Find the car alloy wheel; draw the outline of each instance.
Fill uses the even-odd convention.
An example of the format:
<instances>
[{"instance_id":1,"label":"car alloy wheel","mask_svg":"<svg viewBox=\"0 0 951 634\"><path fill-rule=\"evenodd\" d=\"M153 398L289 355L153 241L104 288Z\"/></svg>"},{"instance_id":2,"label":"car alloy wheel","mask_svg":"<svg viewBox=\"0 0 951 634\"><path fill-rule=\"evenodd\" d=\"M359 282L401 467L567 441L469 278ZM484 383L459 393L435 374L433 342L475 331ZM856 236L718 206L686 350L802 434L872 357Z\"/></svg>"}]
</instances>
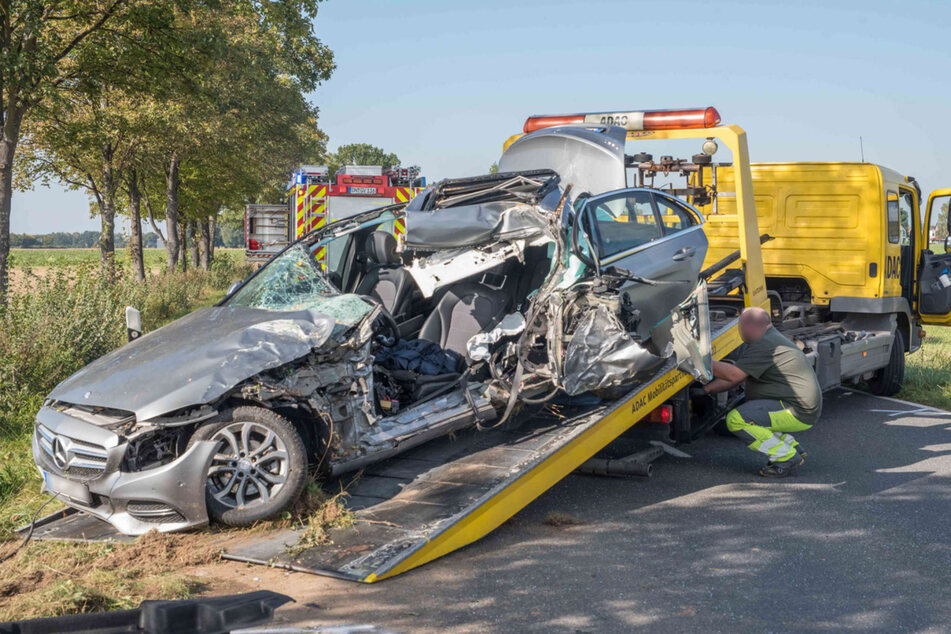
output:
<instances>
[{"instance_id":1,"label":"car alloy wheel","mask_svg":"<svg viewBox=\"0 0 951 634\"><path fill-rule=\"evenodd\" d=\"M226 507L238 509L264 504L279 493L287 481L290 461L285 443L274 431L258 423L241 421L232 423L218 430L210 439L219 443L208 472L207 488L211 497Z\"/></svg>"}]
</instances>

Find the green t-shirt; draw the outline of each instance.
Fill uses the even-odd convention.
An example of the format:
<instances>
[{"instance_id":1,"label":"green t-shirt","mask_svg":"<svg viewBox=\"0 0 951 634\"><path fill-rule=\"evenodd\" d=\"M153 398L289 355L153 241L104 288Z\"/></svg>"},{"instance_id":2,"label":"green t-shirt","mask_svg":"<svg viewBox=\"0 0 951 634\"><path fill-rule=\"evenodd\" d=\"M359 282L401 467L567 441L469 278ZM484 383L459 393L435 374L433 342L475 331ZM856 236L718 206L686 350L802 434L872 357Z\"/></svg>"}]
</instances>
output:
<instances>
[{"instance_id":1,"label":"green t-shirt","mask_svg":"<svg viewBox=\"0 0 951 634\"><path fill-rule=\"evenodd\" d=\"M814 424L821 413L822 395L815 373L810 364L798 347L774 328L769 328L762 338L744 346L735 365L750 375L746 382L746 394L748 399L778 399L791 407L800 421L806 424Z\"/></svg>"}]
</instances>

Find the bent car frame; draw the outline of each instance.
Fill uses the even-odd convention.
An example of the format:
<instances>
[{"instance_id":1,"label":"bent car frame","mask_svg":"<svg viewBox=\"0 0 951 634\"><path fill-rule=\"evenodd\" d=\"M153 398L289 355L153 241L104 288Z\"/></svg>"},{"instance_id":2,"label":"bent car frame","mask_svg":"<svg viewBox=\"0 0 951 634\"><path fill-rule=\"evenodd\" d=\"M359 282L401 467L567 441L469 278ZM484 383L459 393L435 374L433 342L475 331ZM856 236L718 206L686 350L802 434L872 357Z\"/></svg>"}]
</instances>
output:
<instances>
[{"instance_id":1,"label":"bent car frame","mask_svg":"<svg viewBox=\"0 0 951 634\"><path fill-rule=\"evenodd\" d=\"M212 307L200 309L94 361L53 389L36 418L32 452L47 489L71 506L101 518L125 534L178 530L216 521L240 527L276 515L293 503L313 471L323 478L351 471L466 427L490 428L518 416L519 409L586 392L608 395L614 387L631 384L675 354L683 370L702 380L710 377L710 339L705 286L697 280L707 247L702 214L681 200L649 187L625 187L624 130L609 125L551 127L523 136L504 152L498 174L442 181L407 204L379 208L324 227L296 241ZM395 222L406 223L406 239L400 250L392 231Z\"/></svg>"}]
</instances>

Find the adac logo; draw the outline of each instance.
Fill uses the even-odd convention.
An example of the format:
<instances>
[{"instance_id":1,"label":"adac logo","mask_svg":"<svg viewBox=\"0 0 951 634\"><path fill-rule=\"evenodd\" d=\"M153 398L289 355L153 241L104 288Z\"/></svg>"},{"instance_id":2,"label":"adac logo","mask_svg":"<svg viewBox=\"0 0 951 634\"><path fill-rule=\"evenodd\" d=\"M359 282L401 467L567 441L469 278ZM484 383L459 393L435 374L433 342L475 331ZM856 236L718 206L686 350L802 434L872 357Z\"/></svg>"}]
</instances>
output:
<instances>
[{"instance_id":1,"label":"adac logo","mask_svg":"<svg viewBox=\"0 0 951 634\"><path fill-rule=\"evenodd\" d=\"M885 279L900 279L901 265L901 261L899 256L886 256L885 263Z\"/></svg>"},{"instance_id":2,"label":"adac logo","mask_svg":"<svg viewBox=\"0 0 951 634\"><path fill-rule=\"evenodd\" d=\"M54 439L52 448L53 450L53 461L58 468L65 470L69 464L69 459L67 451L61 439L58 437Z\"/></svg>"}]
</instances>

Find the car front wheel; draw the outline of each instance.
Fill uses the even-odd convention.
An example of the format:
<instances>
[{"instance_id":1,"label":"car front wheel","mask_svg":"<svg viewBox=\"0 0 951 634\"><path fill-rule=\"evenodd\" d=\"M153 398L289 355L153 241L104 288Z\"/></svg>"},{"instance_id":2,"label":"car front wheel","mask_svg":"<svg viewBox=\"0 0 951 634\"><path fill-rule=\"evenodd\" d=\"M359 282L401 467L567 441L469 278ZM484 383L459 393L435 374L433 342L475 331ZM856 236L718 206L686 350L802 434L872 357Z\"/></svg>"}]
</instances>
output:
<instances>
[{"instance_id":1,"label":"car front wheel","mask_svg":"<svg viewBox=\"0 0 951 634\"><path fill-rule=\"evenodd\" d=\"M218 445L207 474L205 485L207 506L210 517L228 526L248 526L256 522L272 518L291 506L299 496L306 482L307 472L307 459L302 439L289 421L272 411L255 406L243 406L226 411L199 427L191 438L190 443L206 440L216 441Z\"/></svg>"}]
</instances>

